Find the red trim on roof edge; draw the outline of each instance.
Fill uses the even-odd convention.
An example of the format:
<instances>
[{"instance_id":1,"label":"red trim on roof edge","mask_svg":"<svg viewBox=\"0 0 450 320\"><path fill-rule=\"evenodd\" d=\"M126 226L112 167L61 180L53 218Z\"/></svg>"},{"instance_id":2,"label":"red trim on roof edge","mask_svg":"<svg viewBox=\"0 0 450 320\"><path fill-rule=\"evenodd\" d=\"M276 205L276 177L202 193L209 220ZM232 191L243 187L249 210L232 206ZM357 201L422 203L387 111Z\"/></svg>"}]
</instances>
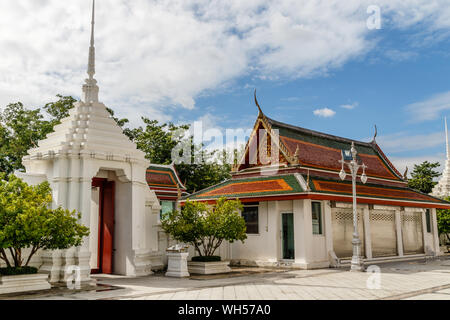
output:
<instances>
[{"instance_id":1,"label":"red trim on roof edge","mask_svg":"<svg viewBox=\"0 0 450 320\"><path fill-rule=\"evenodd\" d=\"M250 202L271 201L291 200L304 199L321 200L325 200L347 202L352 203L352 196L345 197L345 196L326 195L320 194L305 194L303 195L291 195L281 196L265 197L243 198L239 198L242 203ZM373 204L384 205L426 208L450 209L450 204L446 205L442 204L421 203L417 202L395 201L374 199L370 198L357 198L357 203ZM191 200L193 201L206 202L210 204L216 203L216 200L195 200ZM187 201L185 200L180 201L181 205L185 205L183 204ZM239 199L235 197L233 198L226 198L229 199Z\"/></svg>"}]
</instances>

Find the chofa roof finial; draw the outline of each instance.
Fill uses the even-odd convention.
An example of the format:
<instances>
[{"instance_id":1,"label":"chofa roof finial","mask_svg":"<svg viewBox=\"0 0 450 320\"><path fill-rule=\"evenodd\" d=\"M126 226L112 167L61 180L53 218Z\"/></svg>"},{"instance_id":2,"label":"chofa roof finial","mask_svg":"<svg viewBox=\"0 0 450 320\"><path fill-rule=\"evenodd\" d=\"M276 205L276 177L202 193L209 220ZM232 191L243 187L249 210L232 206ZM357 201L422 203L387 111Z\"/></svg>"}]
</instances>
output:
<instances>
[{"instance_id":1,"label":"chofa roof finial","mask_svg":"<svg viewBox=\"0 0 450 320\"><path fill-rule=\"evenodd\" d=\"M374 137L373 138L372 143L376 143L376 139L378 132L377 127L378 126L374 125L375 129Z\"/></svg>"},{"instance_id":2,"label":"chofa roof finial","mask_svg":"<svg viewBox=\"0 0 450 320\"><path fill-rule=\"evenodd\" d=\"M260 115L261 115L265 114L263 113L261 108L258 102L256 93L256 89L255 88L254 95L255 103L258 108Z\"/></svg>"},{"instance_id":3,"label":"chofa roof finial","mask_svg":"<svg viewBox=\"0 0 450 320\"><path fill-rule=\"evenodd\" d=\"M407 180L408 169L407 165L405 171L403 175L404 180Z\"/></svg>"}]
</instances>

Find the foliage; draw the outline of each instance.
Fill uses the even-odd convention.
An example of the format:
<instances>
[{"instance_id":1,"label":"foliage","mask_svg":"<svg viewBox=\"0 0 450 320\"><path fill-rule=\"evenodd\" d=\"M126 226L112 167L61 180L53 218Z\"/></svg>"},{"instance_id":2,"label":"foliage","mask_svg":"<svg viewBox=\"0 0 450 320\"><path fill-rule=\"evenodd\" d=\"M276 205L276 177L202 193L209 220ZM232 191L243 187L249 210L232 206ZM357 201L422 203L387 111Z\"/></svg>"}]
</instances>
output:
<instances>
[{"instance_id":1,"label":"foliage","mask_svg":"<svg viewBox=\"0 0 450 320\"><path fill-rule=\"evenodd\" d=\"M189 193L195 192L224 181L230 177L231 166L220 159L215 159L218 151L205 152L202 148L202 145L195 145L192 141L192 137L185 137L186 130L189 130L190 125L181 125L177 126L172 123L159 124L158 120L152 120L142 117L145 127L134 128L129 135L136 144L138 148L146 153L146 157L151 163L160 164L168 164L172 163L172 152L182 145L181 149L188 151L184 158L185 162L176 164L176 168L180 177L181 181L185 182L185 185ZM180 149L180 156L183 155Z\"/></svg>"},{"instance_id":2,"label":"foliage","mask_svg":"<svg viewBox=\"0 0 450 320\"><path fill-rule=\"evenodd\" d=\"M48 103L44 106L44 110L51 116L52 120L53 125L60 123L62 119L68 117L69 115L69 111L73 108L76 101L73 97L69 96L63 96L59 94L57 96L58 100L56 102L52 102Z\"/></svg>"},{"instance_id":3,"label":"foliage","mask_svg":"<svg viewBox=\"0 0 450 320\"><path fill-rule=\"evenodd\" d=\"M218 150L209 152L202 150L200 146L196 146L191 160L191 164L185 163L177 164L176 168L181 180L184 182L188 193L193 193L224 181L231 178L231 166L223 159L217 159ZM193 161L195 157L198 161Z\"/></svg>"},{"instance_id":4,"label":"foliage","mask_svg":"<svg viewBox=\"0 0 450 320\"><path fill-rule=\"evenodd\" d=\"M37 268L28 266L24 266L26 267L14 267L0 268L0 276L9 276L18 275L33 274L37 274L38 270Z\"/></svg>"},{"instance_id":5,"label":"foliage","mask_svg":"<svg viewBox=\"0 0 450 320\"><path fill-rule=\"evenodd\" d=\"M426 161L418 165L414 165L414 169L411 174L412 178L408 182L408 186L411 188L427 194L431 193L433 188L437 183L432 180L441 174L433 169L437 168L441 165L437 162L433 163Z\"/></svg>"},{"instance_id":6,"label":"foliage","mask_svg":"<svg viewBox=\"0 0 450 320\"><path fill-rule=\"evenodd\" d=\"M438 209L437 212L437 218L438 230L439 234L444 234L447 239L447 243L450 243L450 209ZM444 199L447 201L450 201L450 197L448 197Z\"/></svg>"},{"instance_id":7,"label":"foliage","mask_svg":"<svg viewBox=\"0 0 450 320\"><path fill-rule=\"evenodd\" d=\"M81 215L62 208L51 209L52 199L50 186L47 181L34 187L29 185L19 178L13 175L7 177L3 173L0 177L0 259L4 260L8 267L14 267L28 266L32 257L38 250L43 249L51 250L68 248L81 245L83 238L89 235L88 228L77 223ZM23 251L26 247L30 249L28 257L23 257ZM10 252L10 257L7 256L6 251Z\"/></svg>"},{"instance_id":8,"label":"foliage","mask_svg":"<svg viewBox=\"0 0 450 320\"><path fill-rule=\"evenodd\" d=\"M242 203L238 200L228 200L221 198L216 202L215 206L210 206L205 203L199 202L186 201L184 207L179 211L174 211L168 214L162 221L162 227L164 231L180 242L193 245L200 256L213 256L215 252L225 240L231 243L237 240L243 242L247 238L245 220L241 217Z\"/></svg>"},{"instance_id":9,"label":"foliage","mask_svg":"<svg viewBox=\"0 0 450 320\"><path fill-rule=\"evenodd\" d=\"M16 170L23 169L22 162L22 158L26 155L28 150L37 146L38 141L44 139L48 133L53 132L53 122L45 120L39 109L31 110L25 108L21 102L10 104L0 113L0 143L0 172L11 173Z\"/></svg>"},{"instance_id":10,"label":"foliage","mask_svg":"<svg viewBox=\"0 0 450 320\"><path fill-rule=\"evenodd\" d=\"M171 123L159 124L157 120L153 120L143 117L142 120L146 127L139 127L132 130L132 137L138 148L146 153L146 158L151 162L157 164L170 164L172 161L172 151L182 139L182 132L189 129L188 125L177 126Z\"/></svg>"},{"instance_id":11,"label":"foliage","mask_svg":"<svg viewBox=\"0 0 450 320\"><path fill-rule=\"evenodd\" d=\"M192 261L195 262L216 262L221 261L221 257L219 256L194 256L196 257L192 257Z\"/></svg>"}]
</instances>

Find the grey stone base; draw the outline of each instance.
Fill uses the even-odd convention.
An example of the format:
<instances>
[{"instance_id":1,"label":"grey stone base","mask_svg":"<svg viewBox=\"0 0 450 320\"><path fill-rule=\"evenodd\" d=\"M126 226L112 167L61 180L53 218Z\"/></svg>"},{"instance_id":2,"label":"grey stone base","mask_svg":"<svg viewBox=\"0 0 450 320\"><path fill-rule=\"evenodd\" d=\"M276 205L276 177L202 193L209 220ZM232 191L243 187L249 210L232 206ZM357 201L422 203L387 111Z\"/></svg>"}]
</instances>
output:
<instances>
[{"instance_id":1,"label":"grey stone base","mask_svg":"<svg viewBox=\"0 0 450 320\"><path fill-rule=\"evenodd\" d=\"M322 261L306 263L297 262L291 261L293 262L285 261L275 261L253 260L239 259L231 260L231 265L234 266L257 267L274 268L299 269L315 269L330 268L330 261Z\"/></svg>"},{"instance_id":2,"label":"grey stone base","mask_svg":"<svg viewBox=\"0 0 450 320\"><path fill-rule=\"evenodd\" d=\"M190 261L192 262L188 262L188 267L189 273L194 274L218 274L227 273L231 272L231 268L229 267L230 261L208 262L194 262Z\"/></svg>"},{"instance_id":3,"label":"grey stone base","mask_svg":"<svg viewBox=\"0 0 450 320\"><path fill-rule=\"evenodd\" d=\"M48 281L48 274L32 274L30 275L24 275L4 276L0 276L0 294L4 294L25 292L34 291L47 290L51 289L51 285Z\"/></svg>"}]
</instances>

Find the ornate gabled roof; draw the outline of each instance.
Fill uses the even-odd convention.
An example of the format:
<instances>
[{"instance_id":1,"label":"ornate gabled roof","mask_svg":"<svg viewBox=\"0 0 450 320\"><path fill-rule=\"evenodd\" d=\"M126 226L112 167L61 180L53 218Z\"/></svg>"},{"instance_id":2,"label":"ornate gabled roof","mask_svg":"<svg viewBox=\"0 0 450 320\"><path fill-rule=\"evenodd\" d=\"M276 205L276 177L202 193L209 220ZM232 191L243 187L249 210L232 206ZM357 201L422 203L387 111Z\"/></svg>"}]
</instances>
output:
<instances>
[{"instance_id":1,"label":"ornate gabled roof","mask_svg":"<svg viewBox=\"0 0 450 320\"><path fill-rule=\"evenodd\" d=\"M234 172L238 172L255 166L249 157L249 150L261 150L253 145L259 143L257 136L260 129L266 130L274 141L278 140L274 134L277 130L280 139L277 143L279 147L280 160L280 164L293 165L299 165L306 168L339 172L341 168L339 161L342 157L342 150L348 150L353 141L358 152L359 159L367 165L367 169L366 174L370 177L399 181L405 181L403 177L385 155L375 141L369 142L354 141L349 139L327 134L280 122L267 117L260 111L251 136L247 144L245 153L239 164L234 168ZM260 166L259 162L256 166Z\"/></svg>"},{"instance_id":2,"label":"ornate gabled roof","mask_svg":"<svg viewBox=\"0 0 450 320\"><path fill-rule=\"evenodd\" d=\"M146 172L146 180L150 188L156 192L158 198L163 199L171 199L176 200L181 195L187 195L186 188L179 178L178 174L174 165L163 165L151 164L148 168Z\"/></svg>"},{"instance_id":3,"label":"ornate gabled roof","mask_svg":"<svg viewBox=\"0 0 450 320\"><path fill-rule=\"evenodd\" d=\"M282 123L273 119L267 118L272 129L279 130L280 139L291 153L294 155L298 147L298 161L302 166L335 171L340 171L341 167L339 161L342 156L340 151L349 149L353 140L323 133ZM371 143L358 141L354 141L359 157L367 166L367 175L380 178L396 180L403 180L402 176L387 158L375 142Z\"/></svg>"},{"instance_id":4,"label":"ornate gabled roof","mask_svg":"<svg viewBox=\"0 0 450 320\"><path fill-rule=\"evenodd\" d=\"M358 182L356 190L358 197L363 197L370 198L411 202L422 202L450 205L450 203L406 187L395 187L376 184L369 184L371 183L363 184ZM321 177L311 177L310 182L311 191L321 193L352 196L352 185L351 181L342 181L335 179L325 179Z\"/></svg>"},{"instance_id":5,"label":"ornate gabled roof","mask_svg":"<svg viewBox=\"0 0 450 320\"><path fill-rule=\"evenodd\" d=\"M306 184L300 180L293 174L286 175L262 176L240 179L231 179L185 197L184 199L188 198L192 200L205 199L213 199L223 197L234 197L243 198L260 196L283 195L289 195L302 193L306 190L301 184Z\"/></svg>"},{"instance_id":6,"label":"ornate gabled roof","mask_svg":"<svg viewBox=\"0 0 450 320\"><path fill-rule=\"evenodd\" d=\"M217 198L224 197L231 199L238 198L244 202L257 201L307 199L324 200L332 200L348 202L352 202L352 184L350 174L343 182L338 176L341 169L342 150L349 150L353 141L358 153L357 158L367 166L366 173L368 177L367 184L358 183L357 190L358 202L362 203L417 207L438 208L450 208L450 203L408 188L404 178L385 155L377 144L375 138L370 142L356 141L287 124L271 119L264 115L255 95L255 102L258 107L259 113L245 150L241 160L233 169L232 179L226 181L183 198L182 202L188 199L198 201L209 201L214 202ZM271 159L276 158L268 146L273 142L279 149L279 162L264 164L265 161L260 161L261 153L266 152ZM265 130L266 134L259 138L259 130Z\"/></svg>"},{"instance_id":7,"label":"ornate gabled roof","mask_svg":"<svg viewBox=\"0 0 450 320\"><path fill-rule=\"evenodd\" d=\"M183 197L183 201L187 200L202 201L214 201L222 196L231 199L238 198L244 202L253 201L288 200L301 199L334 200L348 202L352 202L352 185L351 181L341 181L338 177L332 178L328 177L296 173L270 176L256 176L238 179L234 178L221 183L188 196ZM373 183L362 184L358 182L357 187L357 201L361 203L367 203L417 207L450 208L450 203L434 197L419 192L404 186L390 186Z\"/></svg>"}]
</instances>

